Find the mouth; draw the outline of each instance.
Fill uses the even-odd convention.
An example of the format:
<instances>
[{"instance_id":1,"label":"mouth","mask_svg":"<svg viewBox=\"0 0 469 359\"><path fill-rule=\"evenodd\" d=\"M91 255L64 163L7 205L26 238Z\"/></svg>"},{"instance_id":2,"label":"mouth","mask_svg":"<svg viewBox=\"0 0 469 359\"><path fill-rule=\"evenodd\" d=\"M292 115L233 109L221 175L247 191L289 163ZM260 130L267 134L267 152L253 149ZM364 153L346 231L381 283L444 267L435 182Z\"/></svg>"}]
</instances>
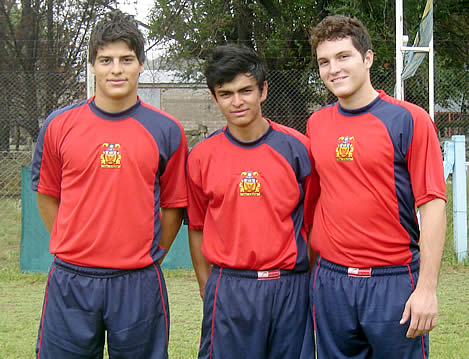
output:
<instances>
[{"instance_id":1,"label":"mouth","mask_svg":"<svg viewBox=\"0 0 469 359\"><path fill-rule=\"evenodd\" d=\"M343 76L341 77L333 78L333 79L329 81L332 83L337 83L342 81L348 78L346 77L348 76Z\"/></svg>"},{"instance_id":2,"label":"mouth","mask_svg":"<svg viewBox=\"0 0 469 359\"><path fill-rule=\"evenodd\" d=\"M243 110L239 110L231 111L232 114L236 116L241 116L245 114L246 112L247 114L248 109L241 109Z\"/></svg>"},{"instance_id":3,"label":"mouth","mask_svg":"<svg viewBox=\"0 0 469 359\"><path fill-rule=\"evenodd\" d=\"M112 79L108 80L108 82L114 85L120 85L126 82L126 80L124 79Z\"/></svg>"}]
</instances>

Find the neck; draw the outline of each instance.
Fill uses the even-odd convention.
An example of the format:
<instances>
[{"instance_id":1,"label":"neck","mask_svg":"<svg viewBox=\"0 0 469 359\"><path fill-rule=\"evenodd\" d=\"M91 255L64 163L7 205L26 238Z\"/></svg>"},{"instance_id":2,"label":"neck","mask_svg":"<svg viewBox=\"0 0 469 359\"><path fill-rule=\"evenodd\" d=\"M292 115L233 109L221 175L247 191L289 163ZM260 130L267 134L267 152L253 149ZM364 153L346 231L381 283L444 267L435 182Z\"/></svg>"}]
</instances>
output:
<instances>
[{"instance_id":1,"label":"neck","mask_svg":"<svg viewBox=\"0 0 469 359\"><path fill-rule=\"evenodd\" d=\"M97 93L94 100L97 107L106 112L111 113L116 113L124 111L128 109L136 104L138 100L137 95L133 96L129 98L119 99L105 98L101 96Z\"/></svg>"},{"instance_id":2,"label":"neck","mask_svg":"<svg viewBox=\"0 0 469 359\"><path fill-rule=\"evenodd\" d=\"M369 83L350 96L338 99L340 104L343 108L351 110L360 108L364 107L369 104L377 98L379 94L371 85L371 83Z\"/></svg>"},{"instance_id":3,"label":"neck","mask_svg":"<svg viewBox=\"0 0 469 359\"><path fill-rule=\"evenodd\" d=\"M228 127L233 137L242 142L252 142L263 136L270 126L269 122L266 119L262 118L250 126L244 127L235 126L228 124Z\"/></svg>"}]
</instances>

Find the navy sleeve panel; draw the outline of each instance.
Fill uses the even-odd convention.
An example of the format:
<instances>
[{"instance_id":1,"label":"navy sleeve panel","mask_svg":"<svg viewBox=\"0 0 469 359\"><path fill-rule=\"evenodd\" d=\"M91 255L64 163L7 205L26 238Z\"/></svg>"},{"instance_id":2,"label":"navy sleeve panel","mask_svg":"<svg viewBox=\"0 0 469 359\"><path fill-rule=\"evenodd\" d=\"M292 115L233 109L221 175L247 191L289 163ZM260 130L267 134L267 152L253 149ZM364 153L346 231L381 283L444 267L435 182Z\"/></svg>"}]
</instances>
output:
<instances>
[{"instance_id":1,"label":"navy sleeve panel","mask_svg":"<svg viewBox=\"0 0 469 359\"><path fill-rule=\"evenodd\" d=\"M289 134L274 130L271 135L267 138L265 143L273 148L286 159L294 171L300 185L306 177L311 174L311 164L307 149L303 143L300 140Z\"/></svg>"},{"instance_id":2,"label":"navy sleeve panel","mask_svg":"<svg viewBox=\"0 0 469 359\"><path fill-rule=\"evenodd\" d=\"M159 153L160 159L158 174L160 176L164 173L167 163L173 154L176 152L180 145L182 135L181 130L177 123L163 113L158 112L144 106L140 106L139 110L132 116L135 119L145 127L153 137L157 145Z\"/></svg>"},{"instance_id":3,"label":"navy sleeve panel","mask_svg":"<svg viewBox=\"0 0 469 359\"><path fill-rule=\"evenodd\" d=\"M37 191L38 186L40 178L40 174L42 159L44 144L44 137L47 130L50 124L55 118L64 113L68 111L84 105L88 102L85 100L66 107L53 111L46 119L41 128L38 136L33 157L31 175L31 186L32 190Z\"/></svg>"},{"instance_id":4,"label":"navy sleeve panel","mask_svg":"<svg viewBox=\"0 0 469 359\"><path fill-rule=\"evenodd\" d=\"M309 261L307 255L307 240L301 234L301 230L304 220L304 205L303 201L305 196L303 185L305 178L311 174L312 167L307 148L299 139L290 134L274 130L271 135L267 137L265 144L269 145L278 153L282 155L291 166L296 176L300 193L299 201L297 206L291 214L295 235L295 239L297 247L297 256L294 270L301 271L308 270L309 266Z\"/></svg>"},{"instance_id":5,"label":"navy sleeve panel","mask_svg":"<svg viewBox=\"0 0 469 359\"><path fill-rule=\"evenodd\" d=\"M412 114L404 107L380 99L370 112L380 120L386 127L394 148L394 166L396 194L399 207L399 214L401 223L409 234L412 240L412 246L418 250L419 229L415 217L415 201L412 189L406 156L412 141L413 133L413 121Z\"/></svg>"},{"instance_id":6,"label":"navy sleeve panel","mask_svg":"<svg viewBox=\"0 0 469 359\"><path fill-rule=\"evenodd\" d=\"M218 129L211 133L207 138L209 138L213 136L215 136L220 133L224 131L225 128L222 128Z\"/></svg>"},{"instance_id":7,"label":"navy sleeve panel","mask_svg":"<svg viewBox=\"0 0 469 359\"><path fill-rule=\"evenodd\" d=\"M399 105L393 104L379 98L379 102L369 111L375 116L381 120L388 130L388 131L399 161L405 161L405 157L412 141L413 131L413 121L412 114L405 108Z\"/></svg>"}]
</instances>

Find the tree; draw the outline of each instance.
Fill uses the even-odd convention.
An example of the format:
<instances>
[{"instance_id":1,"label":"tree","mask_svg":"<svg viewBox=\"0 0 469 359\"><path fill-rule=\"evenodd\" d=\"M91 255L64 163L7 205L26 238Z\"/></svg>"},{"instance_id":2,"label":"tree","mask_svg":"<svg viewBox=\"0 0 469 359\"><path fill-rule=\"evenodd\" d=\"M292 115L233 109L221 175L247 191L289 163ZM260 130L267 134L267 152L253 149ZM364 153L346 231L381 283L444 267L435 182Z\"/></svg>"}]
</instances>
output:
<instances>
[{"instance_id":1,"label":"tree","mask_svg":"<svg viewBox=\"0 0 469 359\"><path fill-rule=\"evenodd\" d=\"M386 40L377 43L380 54L377 58L378 65L392 63L394 57L393 46L387 46L392 36L393 27L387 28L387 21L379 26L374 19L384 14L386 20L393 17L388 14L395 9L375 0L372 7L368 1L294 0L285 1L279 0L209 0L205 1L193 0L156 0L152 15L151 35L154 40L167 46L169 63L189 64L185 69L186 76L198 76L203 61L208 50L214 46L229 42L244 44L254 48L264 55L269 69L269 96L263 107L264 114L272 119L304 131L306 122L312 108L334 100L320 83L316 62L312 55L309 39L309 29L327 15L338 13L356 15L361 19L366 18L363 14L373 14L366 24L371 26L372 34Z\"/></svg>"},{"instance_id":2,"label":"tree","mask_svg":"<svg viewBox=\"0 0 469 359\"><path fill-rule=\"evenodd\" d=\"M283 76L279 74L270 79L270 88L280 88L285 89L273 97L271 91L263 109L284 119L293 115L301 117L299 129L303 128L307 115L311 110L311 92L318 92L318 73L313 71L317 65L311 53L309 42L309 29L327 15L340 14L356 16L366 25L371 35L375 54L372 78L375 87L385 89L392 94L395 75L395 2L378 0L176 0L156 0L151 19L151 37L158 43L164 44L167 48L167 62L171 64L185 64L185 76L199 77L201 66L208 50L214 46L228 42L234 42L253 47L265 56L271 74L278 70L291 72L297 70L295 75ZM440 61L447 61L452 64L467 66L467 43L469 36L463 0L440 0L435 7L435 42L447 44L436 50ZM425 5L425 0L406 0L405 5L405 32L413 39L418 28ZM422 92L421 86L408 88L407 92L411 98L420 98L418 91ZM456 33L449 44L447 37L453 34L448 30L455 30ZM316 101L319 105L325 96L321 94ZM461 50L452 51L456 47Z\"/></svg>"},{"instance_id":3,"label":"tree","mask_svg":"<svg viewBox=\"0 0 469 359\"><path fill-rule=\"evenodd\" d=\"M54 109L84 96L84 71L86 64L86 42L88 34L95 22L97 16L103 12L111 1L107 0L24 0L20 2L13 0L0 0L0 47L2 51L0 56L1 84L4 95L0 101L0 113L6 115L0 118L0 151L9 151L10 131L12 127L22 128L34 141L38 135L40 122Z\"/></svg>"},{"instance_id":4,"label":"tree","mask_svg":"<svg viewBox=\"0 0 469 359\"><path fill-rule=\"evenodd\" d=\"M311 53L308 41L308 28L311 21L308 17L310 13L310 0L295 1L217 0L199 1L195 0L157 0L152 14L151 35L155 41L165 43L168 47L168 52L171 63L184 63L186 67L185 75L195 77L200 74L201 64L207 53L214 45L233 42L252 47L264 55L271 74L278 70L291 70L290 76L275 76L268 79L271 90L282 85L290 91L274 92L270 91L269 98L264 107L264 112L273 119L283 123L293 114L305 119L299 127L303 127L309 112L304 94L308 79L302 72L293 70L309 68L311 61ZM281 96L283 101L276 101Z\"/></svg>"}]
</instances>

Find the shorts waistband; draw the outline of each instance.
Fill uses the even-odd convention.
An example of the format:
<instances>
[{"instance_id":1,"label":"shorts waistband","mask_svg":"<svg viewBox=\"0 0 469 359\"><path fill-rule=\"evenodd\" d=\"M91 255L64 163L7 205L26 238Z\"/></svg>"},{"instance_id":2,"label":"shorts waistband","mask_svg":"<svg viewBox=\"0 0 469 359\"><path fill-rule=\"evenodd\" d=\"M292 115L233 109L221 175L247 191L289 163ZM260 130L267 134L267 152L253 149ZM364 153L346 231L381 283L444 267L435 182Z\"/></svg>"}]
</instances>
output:
<instances>
[{"instance_id":1,"label":"shorts waistband","mask_svg":"<svg viewBox=\"0 0 469 359\"><path fill-rule=\"evenodd\" d=\"M319 257L317 261L317 265L321 268L327 269L333 271L350 276L355 277L387 276L388 275L409 274L409 271L414 272L418 270L420 265L418 260L405 265L387 266L383 266L363 268L346 267L329 261L322 257Z\"/></svg>"},{"instance_id":2,"label":"shorts waistband","mask_svg":"<svg viewBox=\"0 0 469 359\"><path fill-rule=\"evenodd\" d=\"M81 275L92 277L98 277L107 278L120 276L138 271L143 270L149 266L143 268L133 269L117 269L111 268L89 267L81 266L72 264L68 262L64 261L57 257L54 257L53 263L59 267L67 271L74 272ZM158 267L158 262L154 264ZM153 264L149 265L152 266Z\"/></svg>"},{"instance_id":3,"label":"shorts waistband","mask_svg":"<svg viewBox=\"0 0 469 359\"><path fill-rule=\"evenodd\" d=\"M261 280L270 280L293 275L298 275L307 274L307 271L296 271L280 269L262 270L251 270L237 269L226 267L221 267L213 264L212 268L212 272L220 272L225 275L237 277L247 278Z\"/></svg>"}]
</instances>

